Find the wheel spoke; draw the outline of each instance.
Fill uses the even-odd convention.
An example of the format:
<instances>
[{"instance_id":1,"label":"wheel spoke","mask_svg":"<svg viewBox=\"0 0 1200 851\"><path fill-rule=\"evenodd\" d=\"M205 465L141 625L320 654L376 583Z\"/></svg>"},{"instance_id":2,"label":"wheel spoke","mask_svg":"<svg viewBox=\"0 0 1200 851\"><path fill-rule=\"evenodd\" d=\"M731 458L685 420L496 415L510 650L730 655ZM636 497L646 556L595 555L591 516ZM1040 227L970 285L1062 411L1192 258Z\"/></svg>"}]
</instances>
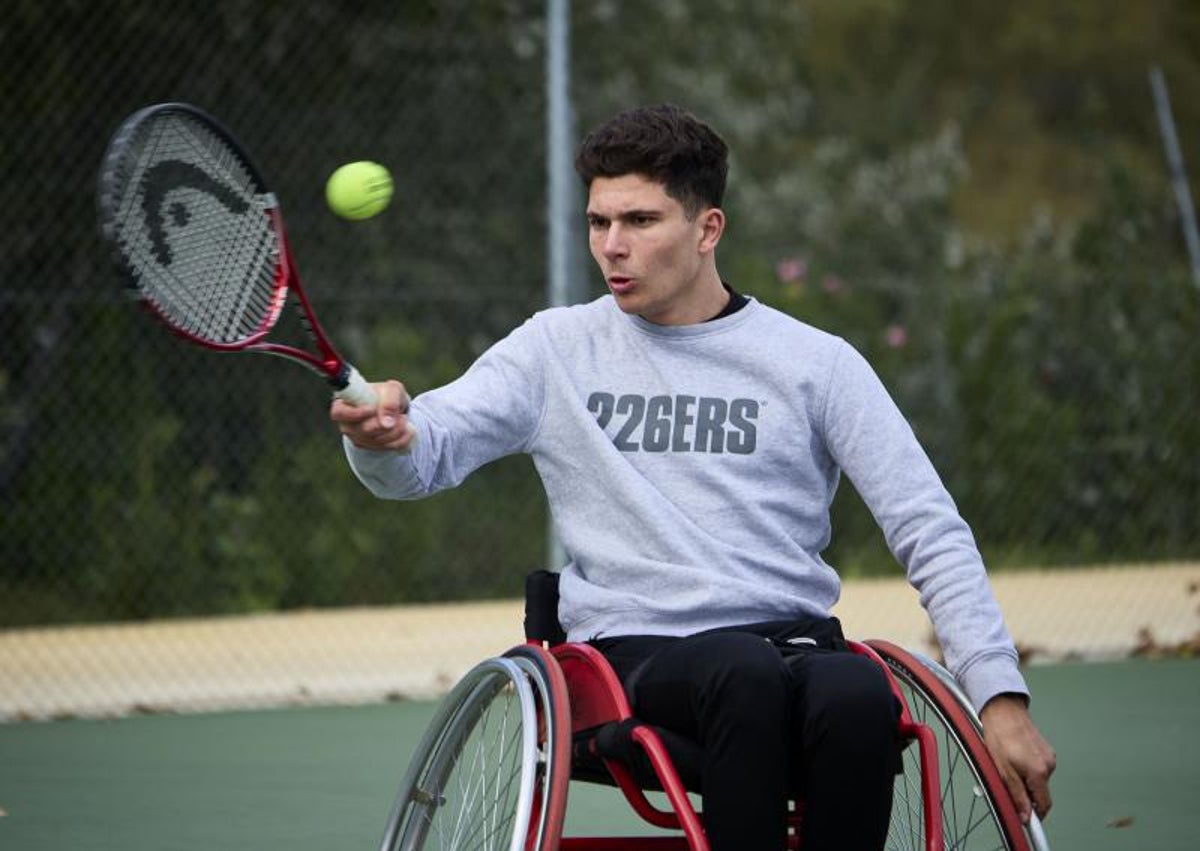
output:
<instances>
[{"instance_id":1,"label":"wheel spoke","mask_svg":"<svg viewBox=\"0 0 1200 851\"><path fill-rule=\"evenodd\" d=\"M513 791L520 778L520 765L513 762L520 749L521 727L520 719L512 720L516 702L507 693L504 697L504 710L495 723L500 727L494 733L489 730L493 723L493 712L484 717L472 738L470 759L465 761L465 769L456 773L459 784L460 803L455 808L456 816L450 841L445 847L453 849L481 849L502 848L516 817Z\"/></svg>"},{"instance_id":2,"label":"wheel spoke","mask_svg":"<svg viewBox=\"0 0 1200 851\"><path fill-rule=\"evenodd\" d=\"M553 754L543 748L551 741L570 742L553 738L553 726L569 728L569 706L561 671L546 672L553 658L522 650L517 659L498 657L486 660L467 673L440 705L428 731L418 745L385 832L383 851L541 851L546 824L551 824L555 843L560 832L569 771L569 752L562 746ZM542 739L543 714L553 718Z\"/></svg>"}]
</instances>

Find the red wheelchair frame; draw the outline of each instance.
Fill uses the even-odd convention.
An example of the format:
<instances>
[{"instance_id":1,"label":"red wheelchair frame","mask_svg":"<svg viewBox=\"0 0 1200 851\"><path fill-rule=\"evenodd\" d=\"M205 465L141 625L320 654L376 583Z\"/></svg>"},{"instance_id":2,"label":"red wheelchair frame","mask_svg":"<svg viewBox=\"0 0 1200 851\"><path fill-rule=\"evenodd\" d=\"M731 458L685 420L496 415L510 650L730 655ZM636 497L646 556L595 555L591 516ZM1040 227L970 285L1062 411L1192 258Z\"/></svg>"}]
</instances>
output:
<instances>
[{"instance_id":1,"label":"red wheelchair frame","mask_svg":"<svg viewBox=\"0 0 1200 851\"><path fill-rule=\"evenodd\" d=\"M381 851L416 851L432 841L438 848L500 848L515 851L709 851L701 813L697 813L661 734L635 718L616 673L601 653L588 644L567 642L551 606L527 589L525 643L474 667L444 700L411 762L386 829ZM982 848L1045 851L1049 847L1036 819L1024 826L983 741L980 722L951 675L936 663L884 641L848 642L850 649L881 665L902 708L897 730L906 742L887 847L909 851ZM630 836L563 836L568 789L572 778L617 786L634 811L650 826L678 831L678 835ZM649 765L654 782L618 759L598 755L594 741L617 724ZM803 801L791 802L787 851L799 851ZM473 736L485 729L505 731L499 748L475 747ZM662 789L670 809L658 808L646 797L646 789ZM474 845L473 821L487 822L487 843ZM505 767L483 766L498 753L510 763ZM496 843L490 836L507 830L508 844ZM586 773L580 761L586 755L590 764ZM499 792L484 789L490 782Z\"/></svg>"},{"instance_id":2,"label":"red wheelchair frame","mask_svg":"<svg viewBox=\"0 0 1200 851\"><path fill-rule=\"evenodd\" d=\"M658 851L708 851L709 845L700 819L658 733L647 724L637 724L629 735L646 753L672 809L664 811L654 806L626 767L613 759L603 760L614 781L636 813L652 826L683 831L683 837L562 837L560 847L565 851L639 851L646 848ZM633 713L616 674L601 653L586 643L561 643L548 649L562 670L570 697L572 734L579 735L607 724L633 719ZM881 665L902 708L897 732L918 744L922 771L926 851L941 851L944 846L937 804L940 787L935 743L931 729L913 721L899 687L878 654L864 643L848 642L852 651L869 657ZM799 849L800 802L793 803L787 848L792 851ZM541 642L531 640L531 644L541 648Z\"/></svg>"}]
</instances>

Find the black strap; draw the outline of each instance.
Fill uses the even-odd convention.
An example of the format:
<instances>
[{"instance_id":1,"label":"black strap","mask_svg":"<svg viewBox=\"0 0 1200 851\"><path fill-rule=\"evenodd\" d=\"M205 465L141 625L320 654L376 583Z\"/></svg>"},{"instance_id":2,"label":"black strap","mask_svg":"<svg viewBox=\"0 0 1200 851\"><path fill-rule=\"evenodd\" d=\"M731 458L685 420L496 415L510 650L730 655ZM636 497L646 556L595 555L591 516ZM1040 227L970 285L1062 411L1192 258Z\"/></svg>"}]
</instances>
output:
<instances>
[{"instance_id":1,"label":"black strap","mask_svg":"<svg viewBox=\"0 0 1200 851\"><path fill-rule=\"evenodd\" d=\"M524 627L527 640L545 641L552 645L563 643L566 639L565 632L558 620L559 582L559 573L542 569L530 572L525 579L525 612Z\"/></svg>"}]
</instances>

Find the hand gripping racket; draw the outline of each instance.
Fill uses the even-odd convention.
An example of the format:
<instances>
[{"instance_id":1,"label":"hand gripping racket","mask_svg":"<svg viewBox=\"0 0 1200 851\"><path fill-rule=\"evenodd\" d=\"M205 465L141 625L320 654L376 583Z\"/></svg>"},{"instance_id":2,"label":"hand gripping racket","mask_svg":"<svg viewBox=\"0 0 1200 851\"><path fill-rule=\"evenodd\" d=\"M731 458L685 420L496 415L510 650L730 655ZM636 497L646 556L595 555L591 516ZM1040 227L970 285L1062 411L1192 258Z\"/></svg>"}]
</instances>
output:
<instances>
[{"instance_id":1,"label":"hand gripping racket","mask_svg":"<svg viewBox=\"0 0 1200 851\"><path fill-rule=\"evenodd\" d=\"M111 246L120 273L152 314L185 340L218 351L256 351L282 356L302 363L325 377L334 388L336 396L357 407L377 404L376 392L336 351L322 329L296 272L278 201L251 160L226 128L201 110L188 104L170 103L148 107L130 116L117 130L106 151L99 179L98 201L101 230ZM313 352L265 340L281 313L290 291L317 351Z\"/></svg>"}]
</instances>

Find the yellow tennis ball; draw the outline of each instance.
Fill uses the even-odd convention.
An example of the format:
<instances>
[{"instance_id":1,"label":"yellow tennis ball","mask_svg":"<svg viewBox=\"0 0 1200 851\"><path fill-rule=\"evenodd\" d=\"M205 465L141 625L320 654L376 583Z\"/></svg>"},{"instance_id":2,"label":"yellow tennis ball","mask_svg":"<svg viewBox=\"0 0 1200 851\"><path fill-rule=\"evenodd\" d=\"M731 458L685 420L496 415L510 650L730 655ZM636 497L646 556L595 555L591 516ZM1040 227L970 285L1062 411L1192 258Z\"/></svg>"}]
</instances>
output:
<instances>
[{"instance_id":1,"label":"yellow tennis ball","mask_svg":"<svg viewBox=\"0 0 1200 851\"><path fill-rule=\"evenodd\" d=\"M331 174L326 185L326 199L329 206L337 215L350 220L363 220L376 215L388 206L393 194L393 180L388 169L378 163L367 161L358 161L341 166Z\"/></svg>"}]
</instances>

